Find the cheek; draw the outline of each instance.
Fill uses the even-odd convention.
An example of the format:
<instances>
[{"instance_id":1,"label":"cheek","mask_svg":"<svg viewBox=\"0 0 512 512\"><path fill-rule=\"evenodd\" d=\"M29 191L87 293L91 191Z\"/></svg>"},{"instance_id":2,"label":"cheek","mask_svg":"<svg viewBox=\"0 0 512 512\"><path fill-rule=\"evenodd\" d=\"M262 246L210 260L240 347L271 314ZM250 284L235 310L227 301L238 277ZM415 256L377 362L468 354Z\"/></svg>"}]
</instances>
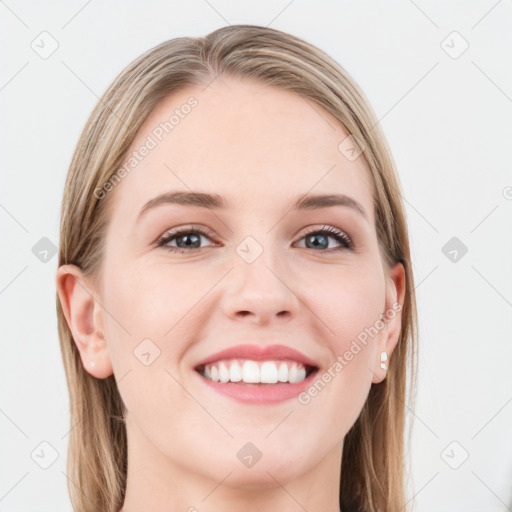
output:
<instances>
[{"instance_id":1,"label":"cheek","mask_svg":"<svg viewBox=\"0 0 512 512\"><path fill-rule=\"evenodd\" d=\"M331 357L327 368L321 370L309 388L299 396L299 403L304 406L309 415L316 418L318 429L327 432L331 432L333 437L345 435L356 421L361 412L371 387L373 376L373 365L379 333L372 336L367 326L373 326L375 316L367 312L368 304L364 308L343 310L333 322L336 336L330 336L329 351Z\"/></svg>"},{"instance_id":2,"label":"cheek","mask_svg":"<svg viewBox=\"0 0 512 512\"><path fill-rule=\"evenodd\" d=\"M371 385L373 364L376 356L376 346L383 331L376 328L384 304L384 277L374 270L374 266L363 269L345 267L340 269L334 274L322 276L320 272L316 274L316 286L309 285L307 294L308 304L321 321L316 324L320 326L323 344L327 348L330 359L327 369L319 374L312 387L306 393L303 402L316 402L320 410L330 410L327 416L335 420L336 425L344 425L348 428L356 419L365 401Z\"/></svg>"},{"instance_id":3,"label":"cheek","mask_svg":"<svg viewBox=\"0 0 512 512\"><path fill-rule=\"evenodd\" d=\"M201 308L199 304L205 292L205 278L204 273L186 271L182 265L168 266L160 264L126 270L120 265L110 271L105 282L105 309L109 312L106 316L110 355L116 376L121 377L129 371L133 374L143 372L137 377L144 386L157 386L171 379L165 368L172 372L179 371L178 365L187 351L190 341L201 322Z\"/></svg>"},{"instance_id":4,"label":"cheek","mask_svg":"<svg viewBox=\"0 0 512 512\"><path fill-rule=\"evenodd\" d=\"M173 268L163 265L149 265L143 268L134 267L124 271L120 266L111 271L105 285L107 307L110 314L109 323L122 325L114 325L118 332L124 333L123 337L129 336L133 344L139 339L148 338L162 339L171 336L175 326L187 321L186 313L192 309L204 293L204 277L197 272L190 272L177 265Z\"/></svg>"},{"instance_id":5,"label":"cheek","mask_svg":"<svg viewBox=\"0 0 512 512\"><path fill-rule=\"evenodd\" d=\"M181 324L180 319L188 309L177 290L182 289L176 282L167 278L163 281L161 274L153 276L151 272L124 272L119 268L111 272L105 286L105 305L109 312L107 320L109 336L109 350L120 394L127 409L136 418L144 424L155 424L172 418L165 418L167 411L172 411L174 407L183 407L184 394L172 375L181 382L181 377L175 370L175 361L179 361L182 353L186 350L186 339L182 334L186 324L186 316Z\"/></svg>"},{"instance_id":6,"label":"cheek","mask_svg":"<svg viewBox=\"0 0 512 512\"><path fill-rule=\"evenodd\" d=\"M366 328L374 324L379 318L385 302L384 280L382 275L375 269L375 265L357 267L353 265L329 269L325 272L317 271L311 273L311 279L304 280L303 295L308 304L321 321L329 334L330 346L338 355L348 348L347 344Z\"/></svg>"}]
</instances>

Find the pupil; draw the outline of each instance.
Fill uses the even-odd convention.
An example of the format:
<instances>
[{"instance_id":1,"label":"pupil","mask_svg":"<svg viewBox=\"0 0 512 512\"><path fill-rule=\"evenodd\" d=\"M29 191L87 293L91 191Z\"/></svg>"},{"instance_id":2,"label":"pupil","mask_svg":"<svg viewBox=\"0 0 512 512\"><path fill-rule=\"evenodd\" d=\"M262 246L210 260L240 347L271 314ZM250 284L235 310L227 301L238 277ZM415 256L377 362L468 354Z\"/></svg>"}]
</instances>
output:
<instances>
[{"instance_id":1,"label":"pupil","mask_svg":"<svg viewBox=\"0 0 512 512\"><path fill-rule=\"evenodd\" d=\"M189 247L195 243L199 243L200 239L200 237L196 235L183 235L177 238L177 245L180 246ZM183 245L179 243L180 238L181 239L185 240L185 243ZM191 243L191 239L193 240Z\"/></svg>"},{"instance_id":2,"label":"pupil","mask_svg":"<svg viewBox=\"0 0 512 512\"><path fill-rule=\"evenodd\" d=\"M312 247L316 247L321 246L324 248L328 247L327 238L325 235L311 235L305 240L314 240L311 245ZM320 239L321 241L320 243L316 240ZM308 245L307 241L305 245Z\"/></svg>"}]
</instances>

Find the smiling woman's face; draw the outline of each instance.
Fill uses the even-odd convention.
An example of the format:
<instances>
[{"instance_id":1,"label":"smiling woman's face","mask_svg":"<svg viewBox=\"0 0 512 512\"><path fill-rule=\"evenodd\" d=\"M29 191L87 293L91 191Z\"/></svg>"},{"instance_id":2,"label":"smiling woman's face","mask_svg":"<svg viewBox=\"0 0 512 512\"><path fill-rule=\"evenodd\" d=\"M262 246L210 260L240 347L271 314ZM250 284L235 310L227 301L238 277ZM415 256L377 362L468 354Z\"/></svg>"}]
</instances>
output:
<instances>
[{"instance_id":1,"label":"smiling woman's face","mask_svg":"<svg viewBox=\"0 0 512 512\"><path fill-rule=\"evenodd\" d=\"M219 482L229 474L227 485L276 484L271 475L284 484L316 470L335 475L339 469L343 438L360 413L372 384L386 377L378 359L382 350L392 351L399 334L400 314L347 361L345 355L361 332L373 325L403 291L402 266L396 266L388 287L378 247L370 174L362 156L351 162L337 148L349 133L326 112L296 94L247 81L219 78L206 88L192 86L163 100L142 126L128 153L140 149L176 111L193 95L198 104L178 122L111 192L112 210L106 238L106 253L99 295L102 302L96 327L104 331L108 348L98 352L96 366L87 370L98 378L108 376L111 362L127 412L130 464L162 478L178 468ZM304 405L296 397L260 404L229 396L213 388L195 369L199 362L218 351L243 344L266 346L278 344L294 348L314 361L319 369L313 381L331 368L331 381ZM180 191L219 195L225 204L222 208L162 202L141 212L147 203L161 194ZM305 195L343 194L357 202L361 210L349 204L311 208L292 208L296 201ZM250 468L242 458L256 448L263 457ZM176 227L186 232L158 247L158 241ZM349 248L333 234L320 232L328 226L350 238ZM336 371L331 367L340 355L346 363Z\"/></svg>"}]
</instances>

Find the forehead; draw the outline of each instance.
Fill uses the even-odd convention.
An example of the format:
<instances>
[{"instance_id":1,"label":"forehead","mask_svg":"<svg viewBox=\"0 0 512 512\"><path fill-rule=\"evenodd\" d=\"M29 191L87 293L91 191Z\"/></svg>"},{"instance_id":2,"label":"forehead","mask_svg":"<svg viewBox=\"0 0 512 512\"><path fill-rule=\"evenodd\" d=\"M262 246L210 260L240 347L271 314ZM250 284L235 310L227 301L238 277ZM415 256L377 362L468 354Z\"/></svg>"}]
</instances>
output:
<instances>
[{"instance_id":1,"label":"forehead","mask_svg":"<svg viewBox=\"0 0 512 512\"><path fill-rule=\"evenodd\" d=\"M350 133L328 113L312 102L294 93L275 87L248 81L220 77L207 87L192 86L172 94L159 103L139 130L127 153L126 163L131 159L130 171L116 188L116 208L122 217L134 220L142 207L156 195L175 190L208 192L218 194L226 198L228 206L282 211L282 205L305 193L318 194L335 193L349 195L362 204L373 222L372 186L366 162L362 156L351 162L337 147ZM145 145L149 150L141 150Z\"/></svg>"}]
</instances>

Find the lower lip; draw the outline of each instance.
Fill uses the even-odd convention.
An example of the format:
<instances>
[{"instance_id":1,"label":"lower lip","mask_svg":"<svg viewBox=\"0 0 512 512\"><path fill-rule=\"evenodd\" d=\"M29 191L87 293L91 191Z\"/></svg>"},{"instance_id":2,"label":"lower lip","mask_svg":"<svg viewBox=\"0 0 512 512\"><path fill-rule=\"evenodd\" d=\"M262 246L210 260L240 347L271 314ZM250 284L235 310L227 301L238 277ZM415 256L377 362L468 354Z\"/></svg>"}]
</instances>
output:
<instances>
[{"instance_id":1,"label":"lower lip","mask_svg":"<svg viewBox=\"0 0 512 512\"><path fill-rule=\"evenodd\" d=\"M250 383L234 383L230 382L224 383L207 379L197 372L194 372L200 377L201 381L219 393L244 403L261 404L276 403L295 398L309 387L319 370L313 372L305 379L299 383L254 384Z\"/></svg>"}]
</instances>

